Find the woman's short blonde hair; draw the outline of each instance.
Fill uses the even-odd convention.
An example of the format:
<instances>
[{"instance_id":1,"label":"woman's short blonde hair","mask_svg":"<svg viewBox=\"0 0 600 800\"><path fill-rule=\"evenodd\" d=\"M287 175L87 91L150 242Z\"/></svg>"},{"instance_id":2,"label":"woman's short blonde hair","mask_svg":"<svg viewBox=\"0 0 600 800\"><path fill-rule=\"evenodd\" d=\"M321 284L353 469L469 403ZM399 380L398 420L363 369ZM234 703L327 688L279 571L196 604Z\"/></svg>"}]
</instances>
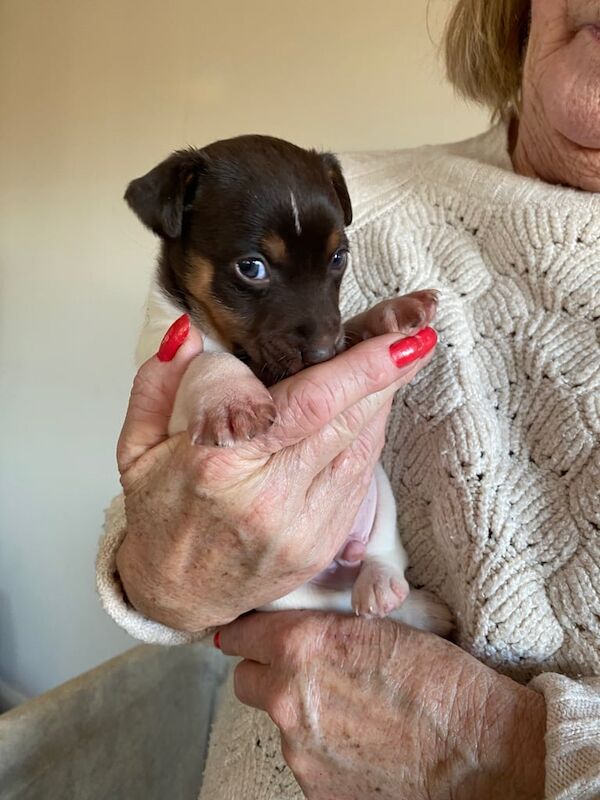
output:
<instances>
[{"instance_id":1,"label":"woman's short blonde hair","mask_svg":"<svg viewBox=\"0 0 600 800\"><path fill-rule=\"evenodd\" d=\"M448 78L459 93L467 98L490 107L495 117L504 116L511 107L519 108L522 70L529 28L530 0L458 0L448 21L444 37L443 48Z\"/></svg>"}]
</instances>

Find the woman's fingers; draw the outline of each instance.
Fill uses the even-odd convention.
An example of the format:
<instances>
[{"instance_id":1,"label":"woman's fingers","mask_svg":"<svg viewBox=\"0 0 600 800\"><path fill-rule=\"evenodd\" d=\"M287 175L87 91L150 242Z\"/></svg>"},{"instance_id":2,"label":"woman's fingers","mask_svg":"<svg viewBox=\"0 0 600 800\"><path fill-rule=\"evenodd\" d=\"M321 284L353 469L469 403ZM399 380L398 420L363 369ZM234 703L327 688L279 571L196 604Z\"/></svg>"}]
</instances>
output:
<instances>
[{"instance_id":1,"label":"woman's fingers","mask_svg":"<svg viewBox=\"0 0 600 800\"><path fill-rule=\"evenodd\" d=\"M306 493L307 506L325 509L330 508L333 494L339 498L335 506L335 520L340 532L337 537L332 537L332 553L337 552L344 541L348 530L367 491L376 464L379 459L384 442L385 430L389 408L383 407L359 434L352 444L339 454L316 475ZM346 520L348 514L350 519Z\"/></svg>"},{"instance_id":2,"label":"woman's fingers","mask_svg":"<svg viewBox=\"0 0 600 800\"><path fill-rule=\"evenodd\" d=\"M385 335L368 340L326 362L307 369L271 388L271 392L279 414L279 422L265 439L265 444L276 449L287 447L318 432L345 412L368 397L383 392L383 396L367 401L367 406L374 403L375 410L386 401L385 390L393 391L397 382L401 379L410 380L422 366L422 358L435 347L437 336L431 328L426 328L413 337L409 337L399 341L395 335Z\"/></svg>"},{"instance_id":3,"label":"woman's fingers","mask_svg":"<svg viewBox=\"0 0 600 800\"><path fill-rule=\"evenodd\" d=\"M267 665L272 662L276 642L280 641L284 638L284 634L299 618L306 616L308 612L298 611L278 611L276 612L253 612L239 618L220 629L218 639L220 648L224 654L240 657Z\"/></svg>"},{"instance_id":4,"label":"woman's fingers","mask_svg":"<svg viewBox=\"0 0 600 800\"><path fill-rule=\"evenodd\" d=\"M268 691L270 676L270 667L261 663L248 660L244 660L237 665L234 671L234 692L239 701L249 706L266 711Z\"/></svg>"},{"instance_id":5,"label":"woman's fingers","mask_svg":"<svg viewBox=\"0 0 600 800\"><path fill-rule=\"evenodd\" d=\"M295 449L301 456L300 463L310 464L312 474L325 468L339 455L346 452L361 436L361 432L370 426L372 421L380 417L382 409L387 409L383 417L384 425L389 411L389 404L396 391L411 382L418 372L426 366L434 355L434 350L430 350L426 355L399 371L396 381L377 393L365 397L339 415L320 430L297 445ZM368 437L363 436L357 445L358 450L368 441Z\"/></svg>"},{"instance_id":6,"label":"woman's fingers","mask_svg":"<svg viewBox=\"0 0 600 800\"><path fill-rule=\"evenodd\" d=\"M225 655L237 656L263 664L270 664L272 657L271 649L273 638L273 624L278 625L278 618L283 612L253 612L237 619L226 626L219 631L219 647Z\"/></svg>"},{"instance_id":7,"label":"woman's fingers","mask_svg":"<svg viewBox=\"0 0 600 800\"><path fill-rule=\"evenodd\" d=\"M353 441L330 462L325 467L317 477L326 483L331 481L332 473L339 472L349 462L363 468L366 473L370 475L380 457L384 443L387 420L391 406L391 399L379 409L359 432Z\"/></svg>"},{"instance_id":8,"label":"woman's fingers","mask_svg":"<svg viewBox=\"0 0 600 800\"><path fill-rule=\"evenodd\" d=\"M399 380L408 382L421 367L423 355L434 348L437 337L430 327L415 336L398 341L395 335L377 337L360 344L329 362L310 368L273 387L271 392L279 413L279 420L270 433L255 443L273 453L316 434L318 439L312 445L318 451L323 466L345 448L397 387ZM117 448L117 460L121 475L146 452L166 439L168 435L168 424L178 386L191 359L202 352L202 337L196 329L191 328L185 314L167 331L157 355L145 362L136 375L127 413Z\"/></svg>"},{"instance_id":9,"label":"woman's fingers","mask_svg":"<svg viewBox=\"0 0 600 800\"><path fill-rule=\"evenodd\" d=\"M168 437L168 426L177 390L187 366L192 359L203 351L202 335L194 328L190 329L189 320L184 316L172 325L167 332L158 353L143 364L136 375L130 397L128 409L117 447L117 461L121 475L147 451L159 444Z\"/></svg>"}]
</instances>

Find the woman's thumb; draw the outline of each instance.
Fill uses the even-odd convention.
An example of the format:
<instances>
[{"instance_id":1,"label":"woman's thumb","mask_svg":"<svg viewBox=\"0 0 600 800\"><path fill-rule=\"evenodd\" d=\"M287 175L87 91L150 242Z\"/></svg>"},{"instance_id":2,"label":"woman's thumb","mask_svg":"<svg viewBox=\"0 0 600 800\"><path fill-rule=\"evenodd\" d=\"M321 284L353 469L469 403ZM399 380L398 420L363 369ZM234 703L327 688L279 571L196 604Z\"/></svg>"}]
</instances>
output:
<instances>
[{"instance_id":1,"label":"woman's thumb","mask_svg":"<svg viewBox=\"0 0 600 800\"><path fill-rule=\"evenodd\" d=\"M117 444L117 459L119 471L122 475L130 466L149 450L168 438L168 426L177 390L185 371L191 360L203 350L202 337L196 329L190 327L190 321L188 315L183 315L171 325L162 341L157 354L145 362L138 371L134 380L125 421Z\"/></svg>"}]
</instances>

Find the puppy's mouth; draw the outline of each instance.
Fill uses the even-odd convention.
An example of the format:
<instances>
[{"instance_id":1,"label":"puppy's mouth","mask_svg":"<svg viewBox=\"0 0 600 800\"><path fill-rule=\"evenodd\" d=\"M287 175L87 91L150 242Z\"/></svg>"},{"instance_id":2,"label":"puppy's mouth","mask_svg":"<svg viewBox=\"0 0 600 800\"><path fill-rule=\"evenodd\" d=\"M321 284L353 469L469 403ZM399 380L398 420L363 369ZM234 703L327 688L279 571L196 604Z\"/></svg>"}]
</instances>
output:
<instances>
[{"instance_id":1,"label":"puppy's mouth","mask_svg":"<svg viewBox=\"0 0 600 800\"><path fill-rule=\"evenodd\" d=\"M345 337L342 329L336 339L319 348L302 348L298 346L287 345L283 342L278 342L271 339L264 342L249 342L243 347L236 347L235 355L242 360L265 385L269 386L295 374L306 368L329 360L345 349Z\"/></svg>"}]
</instances>

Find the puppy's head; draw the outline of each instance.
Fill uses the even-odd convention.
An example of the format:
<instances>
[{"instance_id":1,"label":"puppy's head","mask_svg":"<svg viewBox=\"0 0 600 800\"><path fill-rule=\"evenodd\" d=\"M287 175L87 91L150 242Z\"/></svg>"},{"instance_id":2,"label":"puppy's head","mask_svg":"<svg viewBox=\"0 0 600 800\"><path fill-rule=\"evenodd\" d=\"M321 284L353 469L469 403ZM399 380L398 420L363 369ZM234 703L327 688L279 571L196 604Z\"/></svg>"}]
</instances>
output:
<instances>
[{"instance_id":1,"label":"puppy's head","mask_svg":"<svg viewBox=\"0 0 600 800\"><path fill-rule=\"evenodd\" d=\"M214 143L201 150L193 149L176 152L148 173L130 183L124 197L143 223L163 239L159 273L162 286L201 326L208 323L230 350L242 356L265 382L271 382L333 356L344 345L339 308L339 289L347 259L347 240L344 229L353 219L350 199L338 160L333 155L308 151L281 140L262 136L244 136Z\"/></svg>"}]
</instances>

